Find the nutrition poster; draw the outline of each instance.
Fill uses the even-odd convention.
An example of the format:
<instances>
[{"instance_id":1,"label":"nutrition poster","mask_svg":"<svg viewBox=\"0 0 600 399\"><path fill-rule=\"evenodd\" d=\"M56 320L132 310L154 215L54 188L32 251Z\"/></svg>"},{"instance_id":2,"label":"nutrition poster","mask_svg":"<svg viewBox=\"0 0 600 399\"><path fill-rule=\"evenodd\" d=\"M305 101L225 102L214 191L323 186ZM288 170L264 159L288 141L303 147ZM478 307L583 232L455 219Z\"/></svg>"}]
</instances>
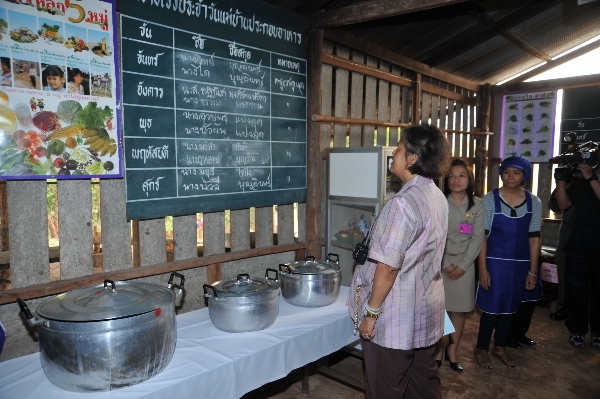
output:
<instances>
[{"instance_id":1,"label":"nutrition poster","mask_svg":"<svg viewBox=\"0 0 600 399\"><path fill-rule=\"evenodd\" d=\"M121 177L122 173L119 128L119 105L115 11L115 1L85 0L65 0L61 2L49 0L15 0L2 2L0 9L0 63L2 69L0 79L0 179L23 179Z\"/></svg>"},{"instance_id":2,"label":"nutrition poster","mask_svg":"<svg viewBox=\"0 0 600 399\"><path fill-rule=\"evenodd\" d=\"M502 128L501 158L505 158L512 155L521 155L533 163L540 163L547 162L552 155L553 136L556 107L556 91L538 92L506 95L503 97Z\"/></svg>"}]
</instances>

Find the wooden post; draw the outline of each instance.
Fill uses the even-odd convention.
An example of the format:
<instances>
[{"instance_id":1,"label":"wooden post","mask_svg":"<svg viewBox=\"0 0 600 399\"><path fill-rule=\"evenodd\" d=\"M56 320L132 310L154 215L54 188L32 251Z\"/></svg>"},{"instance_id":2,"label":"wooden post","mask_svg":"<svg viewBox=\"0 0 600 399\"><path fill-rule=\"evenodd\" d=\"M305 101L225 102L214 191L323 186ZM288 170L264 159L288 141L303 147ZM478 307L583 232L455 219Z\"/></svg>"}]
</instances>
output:
<instances>
[{"instance_id":1,"label":"wooden post","mask_svg":"<svg viewBox=\"0 0 600 399\"><path fill-rule=\"evenodd\" d=\"M307 255L314 256L320 259L321 251L321 234L320 223L322 187L322 163L321 140L321 123L307 119L307 188L306 211L306 239L308 244ZM323 39L323 30L317 29L308 31L307 54L307 73L308 77L307 92L307 115L321 114L321 58Z\"/></svg>"},{"instance_id":2,"label":"wooden post","mask_svg":"<svg viewBox=\"0 0 600 399\"><path fill-rule=\"evenodd\" d=\"M139 226L139 221L133 219L132 224L132 250L133 254L132 259L132 267L141 267L140 245Z\"/></svg>"},{"instance_id":3,"label":"wooden post","mask_svg":"<svg viewBox=\"0 0 600 399\"><path fill-rule=\"evenodd\" d=\"M421 84L422 76L420 73L416 73L413 83L412 111L411 123L416 125L420 121L421 113Z\"/></svg>"},{"instance_id":4,"label":"wooden post","mask_svg":"<svg viewBox=\"0 0 600 399\"><path fill-rule=\"evenodd\" d=\"M475 177L475 183L474 194L479 197L484 196L485 176L485 172L489 165L488 158L488 152L486 146L487 135L477 135L476 140L475 167L476 174ZM478 120L477 127L475 127L474 131L489 132L490 114L492 94L490 84L481 85L480 92L480 105L477 113L478 115Z\"/></svg>"},{"instance_id":5,"label":"wooden post","mask_svg":"<svg viewBox=\"0 0 600 399\"><path fill-rule=\"evenodd\" d=\"M218 263L210 265L207 268L207 282L208 284L212 284L218 281L222 280L222 265L221 263Z\"/></svg>"}]
</instances>

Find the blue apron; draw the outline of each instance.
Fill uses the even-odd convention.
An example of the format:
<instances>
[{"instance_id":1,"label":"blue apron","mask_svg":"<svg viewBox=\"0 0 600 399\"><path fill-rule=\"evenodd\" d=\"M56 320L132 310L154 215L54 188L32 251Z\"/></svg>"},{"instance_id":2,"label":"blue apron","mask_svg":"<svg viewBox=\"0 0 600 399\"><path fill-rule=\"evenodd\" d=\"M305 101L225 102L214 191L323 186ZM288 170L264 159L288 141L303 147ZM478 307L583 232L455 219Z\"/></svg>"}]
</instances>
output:
<instances>
[{"instance_id":1,"label":"blue apron","mask_svg":"<svg viewBox=\"0 0 600 399\"><path fill-rule=\"evenodd\" d=\"M537 283L535 291L531 292L525 290L526 279L530 265L529 240L529 227L532 215L532 201L530 193L525 189L527 209L526 214L521 217L510 217L502 213L499 189L493 190L495 208L491 228L487 240L487 249L486 264L490 277L491 283L488 291L478 286L476 298L477 306L484 312L494 314L507 314L514 313L519 309L520 303L523 299L524 291L534 295L538 290L541 297L541 285Z\"/></svg>"}]
</instances>

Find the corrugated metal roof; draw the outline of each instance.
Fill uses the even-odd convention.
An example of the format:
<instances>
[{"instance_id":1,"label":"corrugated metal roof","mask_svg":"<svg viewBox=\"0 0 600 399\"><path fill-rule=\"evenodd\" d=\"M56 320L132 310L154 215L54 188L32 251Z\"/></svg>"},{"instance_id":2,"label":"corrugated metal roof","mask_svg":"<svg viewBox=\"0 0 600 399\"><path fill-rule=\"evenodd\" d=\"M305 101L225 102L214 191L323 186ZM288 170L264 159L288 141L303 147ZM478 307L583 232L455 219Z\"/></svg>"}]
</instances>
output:
<instances>
[{"instance_id":1,"label":"corrugated metal roof","mask_svg":"<svg viewBox=\"0 0 600 399\"><path fill-rule=\"evenodd\" d=\"M552 57L562 53L600 34L600 0L581 5L575 0L472 0L458 3L423 11L348 25L339 28L402 55L479 83L497 83L542 62L539 58L522 48L528 45ZM360 2L348 0L262 0L273 5L306 15L321 10L333 10ZM519 40L527 44L516 45Z\"/></svg>"}]
</instances>

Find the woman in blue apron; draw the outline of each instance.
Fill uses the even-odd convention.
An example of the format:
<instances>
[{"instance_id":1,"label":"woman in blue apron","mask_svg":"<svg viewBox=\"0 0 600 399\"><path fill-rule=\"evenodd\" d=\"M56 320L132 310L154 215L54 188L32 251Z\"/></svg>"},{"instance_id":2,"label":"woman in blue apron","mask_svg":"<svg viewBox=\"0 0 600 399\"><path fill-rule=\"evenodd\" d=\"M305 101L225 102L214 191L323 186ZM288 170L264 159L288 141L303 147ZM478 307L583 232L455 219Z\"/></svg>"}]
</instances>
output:
<instances>
[{"instance_id":1,"label":"woman in blue apron","mask_svg":"<svg viewBox=\"0 0 600 399\"><path fill-rule=\"evenodd\" d=\"M515 363L505 350L507 343L512 316L519 308L525 292L531 292L535 295L541 295L541 287L538 283L538 263L540 248L541 212L541 201L523 188L523 184L532 177L532 167L528 160L519 156L512 156L502 162L499 169L503 187L488 193L483 200L486 227L485 236L479 258L479 284L476 296L476 304L482 311L479 331L475 354L478 364L485 368L493 368L488 355L493 330L495 329L493 354L509 367L514 367Z\"/></svg>"}]
</instances>

